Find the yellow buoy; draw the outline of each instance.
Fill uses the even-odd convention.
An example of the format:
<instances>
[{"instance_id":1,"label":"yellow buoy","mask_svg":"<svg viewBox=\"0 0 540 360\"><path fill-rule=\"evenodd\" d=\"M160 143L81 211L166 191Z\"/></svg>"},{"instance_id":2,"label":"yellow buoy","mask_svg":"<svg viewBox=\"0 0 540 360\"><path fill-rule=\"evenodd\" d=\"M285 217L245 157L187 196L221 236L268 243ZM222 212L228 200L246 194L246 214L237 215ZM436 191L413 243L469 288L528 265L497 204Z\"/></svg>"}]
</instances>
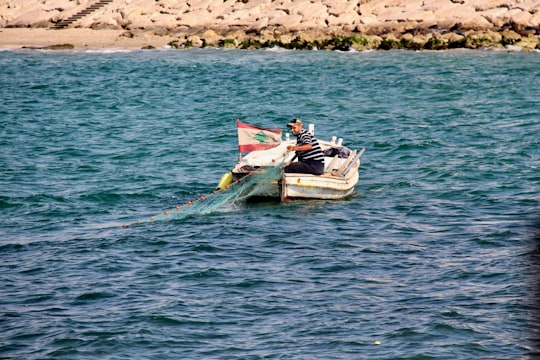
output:
<instances>
[{"instance_id":1,"label":"yellow buoy","mask_svg":"<svg viewBox=\"0 0 540 360\"><path fill-rule=\"evenodd\" d=\"M221 179L217 186L217 189L220 190L226 187L232 183L233 179L233 177L232 172L228 172L224 174Z\"/></svg>"}]
</instances>

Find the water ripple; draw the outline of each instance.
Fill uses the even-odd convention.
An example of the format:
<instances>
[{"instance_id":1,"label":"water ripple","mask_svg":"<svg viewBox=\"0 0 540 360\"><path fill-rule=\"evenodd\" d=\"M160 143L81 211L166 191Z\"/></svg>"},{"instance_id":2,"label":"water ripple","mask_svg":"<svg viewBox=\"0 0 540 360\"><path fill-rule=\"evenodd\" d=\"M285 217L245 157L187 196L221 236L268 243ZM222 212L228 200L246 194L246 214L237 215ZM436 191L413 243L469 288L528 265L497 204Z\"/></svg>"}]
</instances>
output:
<instances>
[{"instance_id":1,"label":"water ripple","mask_svg":"<svg viewBox=\"0 0 540 360\"><path fill-rule=\"evenodd\" d=\"M1 52L0 156L0 207L4 220L0 226L1 281L0 314L0 357L33 359L156 358L418 359L531 358L538 353L537 300L533 295L537 281L537 250L533 242L537 225L540 115L535 96L539 91L540 66L537 54L473 52L360 52L234 51L199 49L161 52L73 53ZM314 123L319 138L342 137L347 146L367 149L362 158L361 179L354 195L343 201L302 201L242 205L170 221L150 222L124 230L120 225L127 220L145 218L208 193L237 159L235 118L266 127L282 127L293 115Z\"/></svg>"}]
</instances>

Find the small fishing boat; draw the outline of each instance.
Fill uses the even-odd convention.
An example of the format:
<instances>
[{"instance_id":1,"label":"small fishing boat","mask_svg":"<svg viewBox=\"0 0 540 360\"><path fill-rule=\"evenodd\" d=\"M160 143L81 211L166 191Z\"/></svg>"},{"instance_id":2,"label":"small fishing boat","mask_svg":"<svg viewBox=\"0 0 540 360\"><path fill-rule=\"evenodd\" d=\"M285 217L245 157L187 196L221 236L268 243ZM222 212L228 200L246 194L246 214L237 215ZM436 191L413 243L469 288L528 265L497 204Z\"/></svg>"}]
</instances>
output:
<instances>
[{"instance_id":1,"label":"small fishing boat","mask_svg":"<svg viewBox=\"0 0 540 360\"><path fill-rule=\"evenodd\" d=\"M287 151L287 146L296 144L296 140L288 138L290 134L286 134L286 139L273 147L260 150L251 151L245 156L240 155L239 160L230 172L224 175L221 180L218 189L224 188L233 182L240 182L248 176L258 174L255 181L249 188L249 198L274 198L283 201L289 199L322 199L335 200L342 199L352 194L359 179L360 158L366 149L353 150L342 145L342 139L333 138L329 141L318 139L320 145L325 155L325 173L321 175L294 173L284 173L281 168L294 157L294 152ZM310 123L308 130L314 134L314 126Z\"/></svg>"},{"instance_id":2,"label":"small fishing boat","mask_svg":"<svg viewBox=\"0 0 540 360\"><path fill-rule=\"evenodd\" d=\"M293 173L284 173L284 165L289 163L295 157L295 153L287 150L287 146L296 144L296 140L289 139L289 133L282 142L282 131L278 129L267 129L242 123L238 120L239 147L240 155L237 163L232 170L223 175L215 191L150 217L148 221L156 221L170 219L180 219L193 214L205 214L225 205L232 205L238 202L251 201L262 199L277 199L283 201L289 199L322 199L335 200L342 199L352 194L359 179L360 159L365 149L363 148L358 152L342 145L342 139L336 140L334 136L331 141L318 141L324 153L325 169L324 173L320 175ZM125 228L135 224L143 223L147 220L139 220L135 223L121 225ZM308 132L314 133L314 126L310 124ZM249 152L246 156L242 157L242 152Z\"/></svg>"}]
</instances>

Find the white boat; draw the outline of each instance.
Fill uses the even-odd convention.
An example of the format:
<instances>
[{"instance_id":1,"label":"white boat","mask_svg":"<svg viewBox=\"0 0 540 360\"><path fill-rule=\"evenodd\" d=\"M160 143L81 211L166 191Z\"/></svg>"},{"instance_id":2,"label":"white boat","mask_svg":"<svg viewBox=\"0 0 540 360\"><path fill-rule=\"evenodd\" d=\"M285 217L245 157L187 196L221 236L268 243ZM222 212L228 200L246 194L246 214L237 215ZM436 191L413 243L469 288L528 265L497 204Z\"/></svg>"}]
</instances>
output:
<instances>
[{"instance_id":1,"label":"white boat","mask_svg":"<svg viewBox=\"0 0 540 360\"><path fill-rule=\"evenodd\" d=\"M342 145L342 138L337 141L334 136L331 141L325 141L318 139L320 145L325 154L325 172L321 175L294 173L284 173L280 168L293 157L295 153L287 151L287 146L296 144L296 139L289 139L288 133L286 139L277 146L269 149L253 151L240 158L230 173L225 174L217 189L225 187L232 182L241 182L247 175L262 174L270 174L270 176L260 176L250 188L249 198L275 198L283 201L289 199L324 199L335 200L342 199L352 194L359 179L359 173L360 159L365 150L363 147L360 151L350 149ZM309 131L314 132L311 124Z\"/></svg>"}]
</instances>

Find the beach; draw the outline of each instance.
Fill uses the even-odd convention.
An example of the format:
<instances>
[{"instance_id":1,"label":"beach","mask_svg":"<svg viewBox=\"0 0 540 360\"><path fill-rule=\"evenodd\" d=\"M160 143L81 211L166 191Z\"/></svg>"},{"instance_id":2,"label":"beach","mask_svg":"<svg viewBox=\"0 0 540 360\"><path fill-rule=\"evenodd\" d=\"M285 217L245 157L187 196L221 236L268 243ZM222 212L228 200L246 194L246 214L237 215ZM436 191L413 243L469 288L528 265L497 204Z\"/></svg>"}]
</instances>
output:
<instances>
[{"instance_id":1,"label":"beach","mask_svg":"<svg viewBox=\"0 0 540 360\"><path fill-rule=\"evenodd\" d=\"M185 2L173 0L129 0L29 1L23 4L15 0L9 0L0 4L0 48L9 49L50 47L84 49L114 48L129 49L176 47L226 47L246 49L277 46L301 49L321 48L333 50L403 49L494 48L508 48L527 51L540 49L540 2L525 0L504 1L456 0L433 0L414 3L400 0L375 0L367 1L327 0L316 2L305 0L251 0L215 2L204 0Z\"/></svg>"},{"instance_id":2,"label":"beach","mask_svg":"<svg viewBox=\"0 0 540 360\"><path fill-rule=\"evenodd\" d=\"M4 28L0 30L0 48L9 49L34 48L41 48L54 47L59 48L63 45L72 45L74 49L96 49L111 48L131 50L147 47L162 48L175 39L173 36L158 36L152 33L145 33L135 37L130 37L121 35L126 31L120 30L94 30L86 28L75 28L59 30L55 30L46 28Z\"/></svg>"}]
</instances>

